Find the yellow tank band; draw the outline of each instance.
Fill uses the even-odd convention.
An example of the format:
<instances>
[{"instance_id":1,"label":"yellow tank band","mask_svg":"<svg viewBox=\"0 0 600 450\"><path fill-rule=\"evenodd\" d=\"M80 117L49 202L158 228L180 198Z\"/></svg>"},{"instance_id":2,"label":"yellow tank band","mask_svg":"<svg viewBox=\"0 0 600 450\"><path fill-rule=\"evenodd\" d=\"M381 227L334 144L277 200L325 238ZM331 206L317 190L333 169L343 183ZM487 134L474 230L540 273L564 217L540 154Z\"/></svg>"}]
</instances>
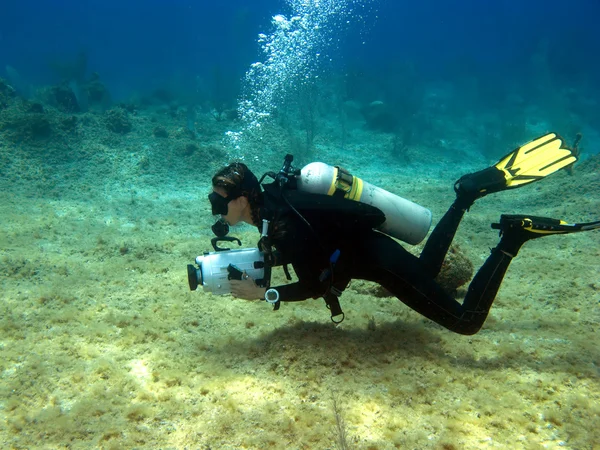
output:
<instances>
[{"instance_id":1,"label":"yellow tank band","mask_svg":"<svg viewBox=\"0 0 600 450\"><path fill-rule=\"evenodd\" d=\"M339 167L334 167L334 172L332 180L328 190L327 195L331 196L338 190L345 192L344 198L356 201L360 201L363 189L364 183L361 179L355 176L352 176L352 180L350 184L346 182L340 177L338 177L339 171Z\"/></svg>"},{"instance_id":2,"label":"yellow tank band","mask_svg":"<svg viewBox=\"0 0 600 450\"><path fill-rule=\"evenodd\" d=\"M356 201L360 201L363 189L364 184L363 180L355 176L352 176L352 182L349 184L344 181L341 177L338 177L339 170L338 167L334 167L334 172L332 181L328 190L327 195L332 196L337 190L341 190L345 193L344 198Z\"/></svg>"},{"instance_id":3,"label":"yellow tank band","mask_svg":"<svg viewBox=\"0 0 600 450\"><path fill-rule=\"evenodd\" d=\"M353 175L353 179L350 192L349 192L344 196L347 198L351 200L358 201L360 201L363 189L363 180Z\"/></svg>"},{"instance_id":4,"label":"yellow tank band","mask_svg":"<svg viewBox=\"0 0 600 450\"><path fill-rule=\"evenodd\" d=\"M336 190L336 183L338 176L338 168L336 167L334 167L334 173L332 179L332 181L328 190L327 195L332 196Z\"/></svg>"},{"instance_id":5,"label":"yellow tank band","mask_svg":"<svg viewBox=\"0 0 600 450\"><path fill-rule=\"evenodd\" d=\"M344 198L348 198L353 188L353 183L355 178L356 177L352 176L352 181L349 183L341 177L337 178L336 176L335 185L335 190L340 190L344 192L345 192L344 197ZM349 174L345 174L349 176L351 175Z\"/></svg>"}]
</instances>

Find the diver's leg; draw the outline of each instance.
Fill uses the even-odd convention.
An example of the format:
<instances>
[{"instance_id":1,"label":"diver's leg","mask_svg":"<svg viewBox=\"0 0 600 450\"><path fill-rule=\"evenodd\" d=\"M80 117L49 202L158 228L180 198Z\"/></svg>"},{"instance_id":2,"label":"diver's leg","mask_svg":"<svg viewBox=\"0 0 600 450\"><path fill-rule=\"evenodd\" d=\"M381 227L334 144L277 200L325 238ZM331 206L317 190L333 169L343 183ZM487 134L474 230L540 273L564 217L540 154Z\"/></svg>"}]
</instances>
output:
<instances>
[{"instance_id":1,"label":"diver's leg","mask_svg":"<svg viewBox=\"0 0 600 450\"><path fill-rule=\"evenodd\" d=\"M423 262L406 251L395 241L382 233L373 232L359 243L355 257L355 268L359 268L356 278L362 278L377 282L417 312L450 330L461 334L470 335L479 331L485 321L511 261L518 253L522 245L529 240L547 236L600 229L600 221L581 224L568 224L559 220L532 216L501 216L500 223L492 225L501 231L501 238L499 243L493 250L470 284L463 303L459 303L441 288L424 268Z\"/></svg>"},{"instance_id":2,"label":"diver's leg","mask_svg":"<svg viewBox=\"0 0 600 450\"><path fill-rule=\"evenodd\" d=\"M378 282L408 306L431 320L452 331L467 335L476 333L485 321L510 262L524 241L514 239L512 235L505 235L473 279L463 303L458 302L438 285L430 274L423 270L422 262L385 235L374 235L362 241L366 245L359 250L362 254L359 259L367 263L353 276Z\"/></svg>"},{"instance_id":3,"label":"diver's leg","mask_svg":"<svg viewBox=\"0 0 600 450\"><path fill-rule=\"evenodd\" d=\"M461 306L460 314L454 320L454 322L443 324L446 328L459 334L470 335L477 333L483 325L488 315L499 289L508 268L514 256L502 249L502 243L492 250L490 255L482 266L478 271L468 287L467 293ZM516 247L511 244L510 248L514 250Z\"/></svg>"},{"instance_id":4,"label":"diver's leg","mask_svg":"<svg viewBox=\"0 0 600 450\"><path fill-rule=\"evenodd\" d=\"M509 215L502 216L499 224L493 224L493 227L501 230L501 238L499 244L492 250L491 254L479 270L470 284L461 308L461 313L457 318L456 322L448 324L440 323L449 329L462 334L474 334L481 328L488 314L512 259L516 257L523 244L530 240L552 235L600 229L600 222L594 222L583 224L567 224L558 220L532 216L523 216Z\"/></svg>"},{"instance_id":5,"label":"diver's leg","mask_svg":"<svg viewBox=\"0 0 600 450\"><path fill-rule=\"evenodd\" d=\"M413 273L408 277L398 273L388 272L382 275L381 284L400 299L405 304L426 317L451 331L465 335L471 335L477 333L484 323L487 317L505 274L513 257L496 247L477 273L469 286L467 294L462 304L455 300L427 275L417 276Z\"/></svg>"},{"instance_id":6,"label":"diver's leg","mask_svg":"<svg viewBox=\"0 0 600 450\"><path fill-rule=\"evenodd\" d=\"M481 191L481 186L488 186L494 183L504 183L504 178L494 166L481 171L466 175L462 177L455 183L454 188L456 195L456 199L434 229L420 255L420 259L428 272L433 278L439 274L446 255L450 247L458 227L466 211L468 211L477 199L485 195Z\"/></svg>"},{"instance_id":7,"label":"diver's leg","mask_svg":"<svg viewBox=\"0 0 600 450\"><path fill-rule=\"evenodd\" d=\"M445 258L455 235L457 229L465 213L473 203L474 199L458 195L457 198L436 226L427 241L419 257L426 271L434 278L439 274Z\"/></svg>"},{"instance_id":8,"label":"diver's leg","mask_svg":"<svg viewBox=\"0 0 600 450\"><path fill-rule=\"evenodd\" d=\"M434 278L438 274L464 212L472 205L475 200L489 194L519 187L538 181L563 168L571 166L577 159L577 139L573 150L569 148L561 137L554 133L548 133L514 150L500 159L496 164L483 170L465 175L455 182L454 188L457 194L457 199L436 227L429 238L420 258L428 271Z\"/></svg>"}]
</instances>

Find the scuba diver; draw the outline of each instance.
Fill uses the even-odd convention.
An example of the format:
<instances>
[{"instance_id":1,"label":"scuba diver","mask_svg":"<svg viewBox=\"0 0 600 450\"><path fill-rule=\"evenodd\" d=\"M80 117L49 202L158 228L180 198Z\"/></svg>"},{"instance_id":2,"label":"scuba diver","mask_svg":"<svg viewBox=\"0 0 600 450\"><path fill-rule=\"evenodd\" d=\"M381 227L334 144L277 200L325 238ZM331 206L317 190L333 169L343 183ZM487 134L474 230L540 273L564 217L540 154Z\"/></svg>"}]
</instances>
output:
<instances>
[{"instance_id":1,"label":"scuba diver","mask_svg":"<svg viewBox=\"0 0 600 450\"><path fill-rule=\"evenodd\" d=\"M574 164L578 157L579 134L572 149L556 133L549 133L518 148L489 168L463 176L455 184L456 199L431 233L420 256L412 255L394 239L378 229L390 214L383 203L370 205L347 199L360 180L337 167L325 194L300 193L298 188L286 186L291 179L270 173L274 183L264 184L256 178L244 163L232 163L216 173L212 179L213 192L209 196L213 215L221 215L220 224L225 227L242 222L257 226L262 235L257 247L266 254L277 254L278 264L291 264L299 281L279 286L260 286L245 272L236 280L231 280L231 292L234 297L250 300L266 299L278 309L280 303L323 297L335 323L340 323L344 316L337 299L352 279L362 279L378 283L415 311L453 332L465 335L477 334L484 323L509 265L526 241L542 237L596 229L600 227L600 221L586 224L569 224L559 220L528 215L503 215L492 228L500 230L500 240L471 282L462 303L456 300L435 281L462 218L476 200L486 195L527 185ZM314 175L313 170L293 172L296 179ZM280 174L290 173L291 154ZM430 228L428 223L423 234L414 243L424 238Z\"/></svg>"}]
</instances>

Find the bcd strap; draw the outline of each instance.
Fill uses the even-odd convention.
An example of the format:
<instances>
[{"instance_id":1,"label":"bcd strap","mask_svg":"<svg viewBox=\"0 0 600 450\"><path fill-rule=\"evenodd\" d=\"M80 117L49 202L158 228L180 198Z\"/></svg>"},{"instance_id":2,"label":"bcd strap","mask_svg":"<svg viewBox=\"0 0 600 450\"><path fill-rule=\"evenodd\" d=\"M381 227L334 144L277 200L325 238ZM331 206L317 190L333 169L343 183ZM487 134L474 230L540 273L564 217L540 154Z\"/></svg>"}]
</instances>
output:
<instances>
[{"instance_id":1,"label":"bcd strap","mask_svg":"<svg viewBox=\"0 0 600 450\"><path fill-rule=\"evenodd\" d=\"M288 266L288 264L284 264L283 266L283 270L287 280L290 281L292 280L292 278L289 271Z\"/></svg>"},{"instance_id":2,"label":"bcd strap","mask_svg":"<svg viewBox=\"0 0 600 450\"><path fill-rule=\"evenodd\" d=\"M332 281L329 286L323 297L327 307L331 313L331 319L335 324L339 324L344 320L345 316L339 303L339 298L342 294L344 289L348 286L350 279L340 279L334 275L336 271L339 272L338 263L341 253L339 249L337 249L330 255L330 265L328 269L323 270L319 278L320 283L328 280ZM339 320L334 317L341 316Z\"/></svg>"},{"instance_id":3,"label":"bcd strap","mask_svg":"<svg viewBox=\"0 0 600 450\"><path fill-rule=\"evenodd\" d=\"M344 321L345 315L341 308L339 301L339 296L342 292L333 287L331 287L328 291L323 297L326 303L327 308L330 310L332 323L339 324ZM341 318L337 319L336 316L341 316Z\"/></svg>"}]
</instances>

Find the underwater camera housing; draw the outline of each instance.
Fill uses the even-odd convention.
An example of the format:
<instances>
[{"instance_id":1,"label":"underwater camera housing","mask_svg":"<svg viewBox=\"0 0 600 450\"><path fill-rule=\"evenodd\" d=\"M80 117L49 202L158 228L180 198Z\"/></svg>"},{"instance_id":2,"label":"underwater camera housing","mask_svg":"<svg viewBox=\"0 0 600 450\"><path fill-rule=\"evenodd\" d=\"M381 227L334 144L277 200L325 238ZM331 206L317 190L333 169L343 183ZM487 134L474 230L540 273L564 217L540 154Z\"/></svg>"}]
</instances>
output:
<instances>
[{"instance_id":1,"label":"underwater camera housing","mask_svg":"<svg viewBox=\"0 0 600 450\"><path fill-rule=\"evenodd\" d=\"M265 254L257 248L230 249L220 247L218 242L237 242L241 247L241 242L238 238L227 236L230 227L223 219L219 219L211 228L216 236L210 240L215 252L206 252L195 259L196 265L187 265L188 281L190 290L194 291L201 285L205 291L220 295L229 294L231 290L231 280L241 280L245 274L254 279L257 285L263 287L267 286L270 280L271 269L265 265Z\"/></svg>"},{"instance_id":2,"label":"underwater camera housing","mask_svg":"<svg viewBox=\"0 0 600 450\"><path fill-rule=\"evenodd\" d=\"M187 265L188 278L189 286L192 291L196 290L198 286L202 286L205 291L220 295L229 294L231 291L231 280L235 279L241 280L244 272L250 277L254 279L257 285L262 286L266 286L264 254L257 248L243 248L245 249L225 250L205 253L195 259L196 265Z\"/></svg>"}]
</instances>

